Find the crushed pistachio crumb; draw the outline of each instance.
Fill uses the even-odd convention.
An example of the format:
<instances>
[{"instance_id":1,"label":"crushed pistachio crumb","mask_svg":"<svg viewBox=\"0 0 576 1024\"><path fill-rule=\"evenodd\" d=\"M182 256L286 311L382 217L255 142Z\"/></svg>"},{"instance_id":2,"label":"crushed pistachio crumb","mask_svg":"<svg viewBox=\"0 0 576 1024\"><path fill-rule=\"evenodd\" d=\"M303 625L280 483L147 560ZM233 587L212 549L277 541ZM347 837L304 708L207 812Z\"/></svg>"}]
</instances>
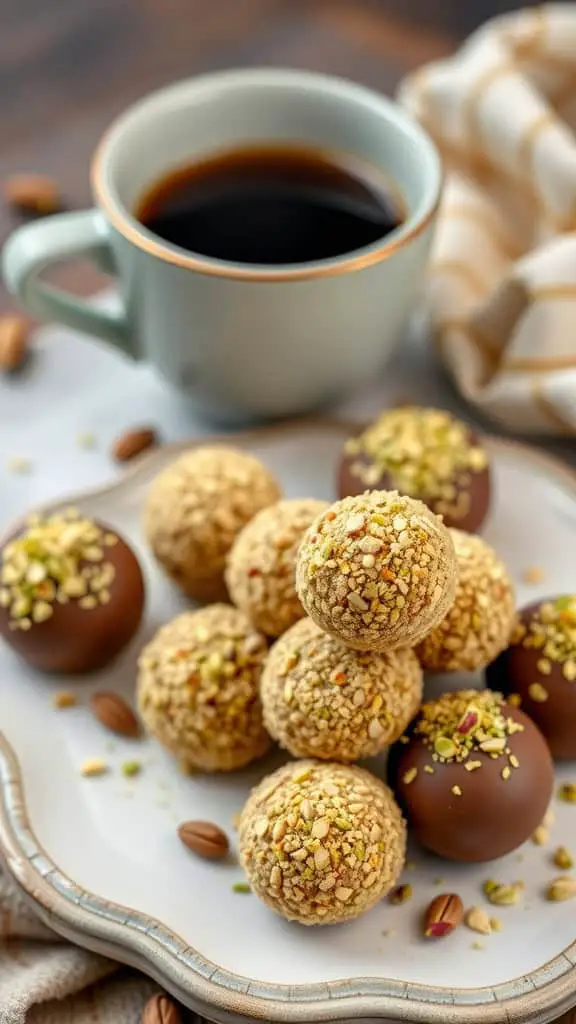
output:
<instances>
[{"instance_id":1,"label":"crushed pistachio crumb","mask_svg":"<svg viewBox=\"0 0 576 1024\"><path fill-rule=\"evenodd\" d=\"M33 625L46 622L54 614L55 606L75 600L81 608L88 610L97 607L103 595L109 595L109 588L115 577L115 567L105 558L105 548L109 545L103 530L91 520L81 516L76 509L67 509L46 517L35 515L31 516L24 531L10 541L2 550L0 565L0 604L9 609L10 628L29 630Z\"/></svg>"},{"instance_id":2,"label":"crushed pistachio crumb","mask_svg":"<svg viewBox=\"0 0 576 1024\"><path fill-rule=\"evenodd\" d=\"M234 893L247 894L251 893L251 889L249 884L245 882L237 882L232 885L232 890Z\"/></svg>"},{"instance_id":3,"label":"crushed pistachio crumb","mask_svg":"<svg viewBox=\"0 0 576 1024\"><path fill-rule=\"evenodd\" d=\"M576 803L576 783L569 782L560 785L557 791L557 796L560 801L567 803Z\"/></svg>"},{"instance_id":4,"label":"crushed pistachio crumb","mask_svg":"<svg viewBox=\"0 0 576 1024\"><path fill-rule=\"evenodd\" d=\"M96 444L96 439L94 434L90 432L84 431L78 433L76 438L78 447L84 450L90 450L94 448Z\"/></svg>"},{"instance_id":5,"label":"crushed pistachio crumb","mask_svg":"<svg viewBox=\"0 0 576 1024\"><path fill-rule=\"evenodd\" d=\"M574 866L574 859L570 851L564 846L559 846L555 851L553 855L553 863L562 870L571 870Z\"/></svg>"},{"instance_id":6,"label":"crushed pistachio crumb","mask_svg":"<svg viewBox=\"0 0 576 1024\"><path fill-rule=\"evenodd\" d=\"M30 459L20 456L14 456L7 460L7 469L12 473L20 475L25 475L31 472L32 467L32 463Z\"/></svg>"},{"instance_id":7,"label":"crushed pistachio crumb","mask_svg":"<svg viewBox=\"0 0 576 1024\"><path fill-rule=\"evenodd\" d=\"M483 890L486 897L491 904L498 906L512 906L518 903L524 887L522 882L504 883L499 883L489 878L484 884Z\"/></svg>"},{"instance_id":8,"label":"crushed pistachio crumb","mask_svg":"<svg viewBox=\"0 0 576 1024\"><path fill-rule=\"evenodd\" d=\"M553 902L565 901L576 897L576 879L570 876L559 876L548 884L546 891L546 899Z\"/></svg>"},{"instance_id":9,"label":"crushed pistachio crumb","mask_svg":"<svg viewBox=\"0 0 576 1024\"><path fill-rule=\"evenodd\" d=\"M85 777L95 777L103 775L108 772L108 765L102 759L96 758L91 758L84 761L80 768L81 775Z\"/></svg>"},{"instance_id":10,"label":"crushed pistachio crumb","mask_svg":"<svg viewBox=\"0 0 576 1024\"><path fill-rule=\"evenodd\" d=\"M545 703L549 698L549 694L546 688L539 682L532 682L528 688L528 692L531 699L537 703Z\"/></svg>"},{"instance_id":11,"label":"crushed pistachio crumb","mask_svg":"<svg viewBox=\"0 0 576 1024\"><path fill-rule=\"evenodd\" d=\"M528 584L537 584L541 582L545 579L545 573L541 566L526 566L522 572L522 581Z\"/></svg>"},{"instance_id":12,"label":"crushed pistachio crumb","mask_svg":"<svg viewBox=\"0 0 576 1024\"><path fill-rule=\"evenodd\" d=\"M472 906L466 913L464 919L466 926L472 930L482 934L490 934L492 929L489 917L481 907L477 906Z\"/></svg>"},{"instance_id":13,"label":"crushed pistachio crumb","mask_svg":"<svg viewBox=\"0 0 576 1024\"><path fill-rule=\"evenodd\" d=\"M142 768L141 762L134 760L130 760L122 762L121 767L122 774L127 777L133 777L137 775L141 772Z\"/></svg>"},{"instance_id":14,"label":"crushed pistachio crumb","mask_svg":"<svg viewBox=\"0 0 576 1024\"><path fill-rule=\"evenodd\" d=\"M413 892L412 884L406 883L398 886L392 890L388 897L388 902L393 905L401 905L407 902L412 898Z\"/></svg>"},{"instance_id":15,"label":"crushed pistachio crumb","mask_svg":"<svg viewBox=\"0 0 576 1024\"><path fill-rule=\"evenodd\" d=\"M77 702L76 694L70 691L61 690L53 694L51 702L54 707L58 709L66 709L75 706Z\"/></svg>"},{"instance_id":16,"label":"crushed pistachio crumb","mask_svg":"<svg viewBox=\"0 0 576 1024\"><path fill-rule=\"evenodd\" d=\"M536 828L532 835L532 842L536 845L541 846L546 844L549 840L549 833L546 827L542 824Z\"/></svg>"}]
</instances>

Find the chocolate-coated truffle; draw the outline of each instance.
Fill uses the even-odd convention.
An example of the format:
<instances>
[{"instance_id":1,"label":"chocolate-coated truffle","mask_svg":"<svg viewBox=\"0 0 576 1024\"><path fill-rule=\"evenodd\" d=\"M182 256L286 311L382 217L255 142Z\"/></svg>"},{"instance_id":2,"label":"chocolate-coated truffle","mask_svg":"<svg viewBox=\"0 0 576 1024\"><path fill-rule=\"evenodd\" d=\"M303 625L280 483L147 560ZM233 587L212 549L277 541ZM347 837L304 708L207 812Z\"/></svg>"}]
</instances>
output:
<instances>
[{"instance_id":1,"label":"chocolate-coated truffle","mask_svg":"<svg viewBox=\"0 0 576 1024\"><path fill-rule=\"evenodd\" d=\"M278 502L259 512L240 532L228 556L226 572L226 581L232 602L246 613L258 629L270 637L280 636L305 614L296 592L294 576L297 551L303 534L317 516L329 506L327 502L315 499L292 499Z\"/></svg>"},{"instance_id":2,"label":"chocolate-coated truffle","mask_svg":"<svg viewBox=\"0 0 576 1024\"><path fill-rule=\"evenodd\" d=\"M445 694L437 700L424 704L404 743L400 742L393 750L390 764L391 782L416 838L430 850L447 859L466 862L486 861L505 855L525 841L542 821L552 795L554 779L551 757L543 737L532 721L517 708L506 704L502 696L492 691L465 690Z\"/></svg>"},{"instance_id":3,"label":"chocolate-coated truffle","mask_svg":"<svg viewBox=\"0 0 576 1024\"><path fill-rule=\"evenodd\" d=\"M317 518L304 536L297 558L296 583L300 599L309 616L323 629L355 649L380 651L415 645L443 619L454 599L457 569L453 542L442 521L420 502L394 492L374 491L338 501Z\"/></svg>"},{"instance_id":4,"label":"chocolate-coated truffle","mask_svg":"<svg viewBox=\"0 0 576 1024\"><path fill-rule=\"evenodd\" d=\"M242 612L228 605L215 604L194 612L185 612L161 628L142 652L139 660L138 691L139 709L147 730L176 757L183 771L229 771L243 767L263 754L269 747L269 738L264 728L258 690L261 668L268 649L266 642Z\"/></svg>"},{"instance_id":5,"label":"chocolate-coated truffle","mask_svg":"<svg viewBox=\"0 0 576 1024\"><path fill-rule=\"evenodd\" d=\"M413 406L404 406L385 411L358 436L347 441L340 465L338 487L340 496L359 494L368 488L392 489L421 500L435 513L443 516L446 525L470 532L479 531L485 519L490 505L491 481L488 456L475 434L470 428L447 411Z\"/></svg>"},{"instance_id":6,"label":"chocolate-coated truffle","mask_svg":"<svg viewBox=\"0 0 576 1024\"><path fill-rule=\"evenodd\" d=\"M522 708L539 727L547 741L553 756L558 759L576 759L576 595L564 595L533 603L523 609L510 646L487 670L487 681L490 686L496 686L519 703Z\"/></svg>"},{"instance_id":7,"label":"chocolate-coated truffle","mask_svg":"<svg viewBox=\"0 0 576 1024\"><path fill-rule=\"evenodd\" d=\"M404 863L406 836L402 816L389 789L367 771L354 767L308 760L285 765L261 782L252 793L242 813L239 828L239 849L240 859L254 893L275 911L288 919L307 925L336 923L356 918L376 904L396 883Z\"/></svg>"},{"instance_id":8,"label":"chocolate-coated truffle","mask_svg":"<svg viewBox=\"0 0 576 1024\"><path fill-rule=\"evenodd\" d=\"M347 762L376 755L400 736L418 710L422 695L422 671L415 655L409 648L383 653L355 651L322 630L309 618L297 623L275 643L267 660L261 682L261 694L265 724L271 736L295 757L311 757Z\"/></svg>"},{"instance_id":9,"label":"chocolate-coated truffle","mask_svg":"<svg viewBox=\"0 0 576 1024\"><path fill-rule=\"evenodd\" d=\"M515 595L513 583L504 565L490 546L480 538L452 528L451 533L457 557L458 575L455 600L446 617L419 645L417 654L425 670L435 672L472 671L483 668L507 646L515 621Z\"/></svg>"},{"instance_id":10,"label":"chocolate-coated truffle","mask_svg":"<svg viewBox=\"0 0 576 1024\"><path fill-rule=\"evenodd\" d=\"M93 671L109 663L132 639L140 623L144 605L144 582L139 564L130 547L110 526L88 519L73 508L47 516L31 516L23 529L7 542L1 552L0 589L0 633L11 647L33 667L45 672L80 673Z\"/></svg>"},{"instance_id":11,"label":"chocolate-coated truffle","mask_svg":"<svg viewBox=\"0 0 576 1024\"><path fill-rule=\"evenodd\" d=\"M147 497L144 513L144 530L154 555L167 573L191 597L202 602L225 599L227 595L224 579L225 560L239 532L257 512L278 500L280 492L277 482L260 461L246 452L222 446L202 446L183 454L160 473L153 483Z\"/></svg>"}]
</instances>

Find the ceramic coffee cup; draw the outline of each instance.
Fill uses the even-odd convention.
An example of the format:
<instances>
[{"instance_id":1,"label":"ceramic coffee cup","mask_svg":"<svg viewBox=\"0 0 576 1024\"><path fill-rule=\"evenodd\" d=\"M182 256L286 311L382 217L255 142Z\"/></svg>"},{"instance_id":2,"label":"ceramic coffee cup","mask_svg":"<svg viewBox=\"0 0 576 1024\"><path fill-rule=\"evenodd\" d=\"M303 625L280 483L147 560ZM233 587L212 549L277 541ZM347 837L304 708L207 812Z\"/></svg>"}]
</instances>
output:
<instances>
[{"instance_id":1,"label":"ceramic coffee cup","mask_svg":"<svg viewBox=\"0 0 576 1024\"><path fill-rule=\"evenodd\" d=\"M4 249L5 282L34 316L69 325L119 346L136 358L150 360L166 380L188 394L209 415L226 420L295 415L345 393L378 371L398 340L421 283L431 243L441 188L441 161L429 137L397 104L359 85L319 74L292 70L259 69L222 72L186 80L143 98L115 121L97 148L91 174L96 207L87 211L58 214L17 229ZM407 214L398 228L368 247L330 259L283 266L259 266L207 258L166 242L139 223L132 213L141 195L165 173L196 158L241 144L296 142L352 153L378 167L400 190ZM50 263L75 256L89 257L117 276L123 306L118 315L103 311L39 280L39 275Z\"/></svg>"}]
</instances>

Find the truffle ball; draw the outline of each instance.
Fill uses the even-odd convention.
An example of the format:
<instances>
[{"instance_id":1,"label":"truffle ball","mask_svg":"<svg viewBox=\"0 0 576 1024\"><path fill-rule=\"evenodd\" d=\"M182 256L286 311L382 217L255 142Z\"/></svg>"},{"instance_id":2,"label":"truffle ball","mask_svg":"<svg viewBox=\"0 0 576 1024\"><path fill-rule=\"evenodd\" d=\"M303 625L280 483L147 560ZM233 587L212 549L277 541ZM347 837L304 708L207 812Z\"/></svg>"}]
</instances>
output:
<instances>
[{"instance_id":1,"label":"truffle ball","mask_svg":"<svg viewBox=\"0 0 576 1024\"><path fill-rule=\"evenodd\" d=\"M216 604L194 612L185 612L161 628L142 652L139 661L138 700L141 716L149 732L176 757L183 771L228 771L243 767L263 754L269 746L269 738L264 728L258 690L261 669L267 650L265 639L257 632L244 614L228 605Z\"/></svg>"},{"instance_id":2,"label":"truffle ball","mask_svg":"<svg viewBox=\"0 0 576 1024\"><path fill-rule=\"evenodd\" d=\"M228 557L226 573L226 581L232 602L247 614L258 629L270 637L278 637L305 614L296 592L294 576L297 551L303 534L317 516L329 506L327 502L314 499L283 500L259 512L240 532Z\"/></svg>"},{"instance_id":3,"label":"truffle ball","mask_svg":"<svg viewBox=\"0 0 576 1024\"><path fill-rule=\"evenodd\" d=\"M98 669L112 661L134 636L140 624L144 606L144 582L139 564L130 547L110 526L86 518L73 508L47 516L31 516L24 527L5 544L0 555L0 633L11 647L30 665L44 672L83 673Z\"/></svg>"},{"instance_id":4,"label":"truffle ball","mask_svg":"<svg viewBox=\"0 0 576 1024\"><path fill-rule=\"evenodd\" d=\"M425 670L435 672L472 671L483 668L507 646L515 623L515 593L513 583L505 567L491 547L480 538L452 529L451 533L457 557L458 573L455 601L445 618L420 644L417 653Z\"/></svg>"},{"instance_id":5,"label":"truffle ball","mask_svg":"<svg viewBox=\"0 0 576 1024\"><path fill-rule=\"evenodd\" d=\"M487 682L511 695L509 701L518 701L522 708L539 727L548 743L553 757L560 759L576 759L576 595L564 595L531 604L522 610L517 628L512 636L511 645L487 670Z\"/></svg>"},{"instance_id":6,"label":"truffle ball","mask_svg":"<svg viewBox=\"0 0 576 1024\"><path fill-rule=\"evenodd\" d=\"M447 859L466 862L487 861L507 854L525 841L542 821L552 795L554 779L552 760L544 739L532 721L518 709L505 703L503 695L490 691L465 690L445 694L437 700L424 704L410 731L406 744L395 747L390 760L391 779L398 798L417 839L430 850Z\"/></svg>"},{"instance_id":7,"label":"truffle ball","mask_svg":"<svg viewBox=\"0 0 576 1024\"><path fill-rule=\"evenodd\" d=\"M400 736L418 710L422 695L422 671L415 655L409 648L383 653L354 651L321 630L311 619L303 619L295 625L276 642L267 660L261 682L261 694L265 724L271 736L296 757L312 757L347 762L376 755Z\"/></svg>"},{"instance_id":8,"label":"truffle ball","mask_svg":"<svg viewBox=\"0 0 576 1024\"><path fill-rule=\"evenodd\" d=\"M239 828L239 855L252 889L271 908L286 918L308 925L337 923L357 917L375 905L396 883L404 863L406 835L402 816L389 789L367 771L355 767L308 760L285 765L261 782L252 793L242 813Z\"/></svg>"},{"instance_id":9,"label":"truffle ball","mask_svg":"<svg viewBox=\"0 0 576 1024\"><path fill-rule=\"evenodd\" d=\"M300 599L308 614L322 628L355 649L388 650L403 646L414 646L444 618L454 599L457 569L452 539L439 518L420 502L393 492L375 491L341 500L317 518L304 536L297 559L296 584Z\"/></svg>"},{"instance_id":10,"label":"truffle ball","mask_svg":"<svg viewBox=\"0 0 576 1024\"><path fill-rule=\"evenodd\" d=\"M167 573L189 596L200 601L226 599L224 571L226 557L239 532L257 512L276 501L280 496L279 485L267 469L252 455L232 448L203 446L184 453L160 473L153 483L147 497L144 514L144 530L154 555Z\"/></svg>"},{"instance_id":11,"label":"truffle ball","mask_svg":"<svg viewBox=\"0 0 576 1024\"><path fill-rule=\"evenodd\" d=\"M435 513L443 516L446 525L474 533L481 528L489 509L491 490L491 477L488 457L477 436L470 428L447 411L413 406L405 406L385 411L359 435L346 443L340 465L338 486L340 497L362 493L366 488L395 489L401 493L421 500Z\"/></svg>"}]
</instances>

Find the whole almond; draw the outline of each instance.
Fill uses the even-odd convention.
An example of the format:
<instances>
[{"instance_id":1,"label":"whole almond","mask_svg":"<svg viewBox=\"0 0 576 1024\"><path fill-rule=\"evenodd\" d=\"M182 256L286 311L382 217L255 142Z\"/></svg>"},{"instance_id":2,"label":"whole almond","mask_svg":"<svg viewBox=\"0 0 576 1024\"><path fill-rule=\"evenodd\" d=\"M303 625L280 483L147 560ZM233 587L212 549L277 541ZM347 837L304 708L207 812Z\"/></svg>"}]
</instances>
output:
<instances>
[{"instance_id":1,"label":"whole almond","mask_svg":"<svg viewBox=\"0 0 576 1024\"><path fill-rule=\"evenodd\" d=\"M15 314L0 317L0 369L6 372L12 372L18 369L24 362L27 356L29 324L25 317Z\"/></svg>"},{"instance_id":2,"label":"whole almond","mask_svg":"<svg viewBox=\"0 0 576 1024\"><path fill-rule=\"evenodd\" d=\"M432 900L426 911L424 921L424 933L427 938L440 938L451 934L462 922L464 911L462 900L457 894L450 893L439 895Z\"/></svg>"},{"instance_id":3,"label":"whole almond","mask_svg":"<svg viewBox=\"0 0 576 1024\"><path fill-rule=\"evenodd\" d=\"M90 700L90 707L97 720L108 730L126 737L137 738L141 732L139 723L133 711L123 698L114 692L102 691L93 694Z\"/></svg>"},{"instance_id":4,"label":"whole almond","mask_svg":"<svg viewBox=\"0 0 576 1024\"><path fill-rule=\"evenodd\" d=\"M143 1009L142 1016L142 1024L181 1024L181 1015L175 1003L165 993L161 993L153 996L147 1001Z\"/></svg>"},{"instance_id":5,"label":"whole almond","mask_svg":"<svg viewBox=\"0 0 576 1024\"><path fill-rule=\"evenodd\" d=\"M178 835L183 844L199 856L212 860L222 859L227 855L229 848L229 841L223 830L213 823L205 821L186 821L178 827Z\"/></svg>"},{"instance_id":6,"label":"whole almond","mask_svg":"<svg viewBox=\"0 0 576 1024\"><path fill-rule=\"evenodd\" d=\"M44 175L32 173L20 173L9 177L4 183L4 198L8 204L24 213L39 215L46 215L58 211L62 206L60 191L54 179Z\"/></svg>"},{"instance_id":7,"label":"whole almond","mask_svg":"<svg viewBox=\"0 0 576 1024\"><path fill-rule=\"evenodd\" d=\"M158 438L154 428L142 427L127 431L118 437L113 444L112 449L112 455L115 460L122 463L129 461L151 447L157 445Z\"/></svg>"}]
</instances>

